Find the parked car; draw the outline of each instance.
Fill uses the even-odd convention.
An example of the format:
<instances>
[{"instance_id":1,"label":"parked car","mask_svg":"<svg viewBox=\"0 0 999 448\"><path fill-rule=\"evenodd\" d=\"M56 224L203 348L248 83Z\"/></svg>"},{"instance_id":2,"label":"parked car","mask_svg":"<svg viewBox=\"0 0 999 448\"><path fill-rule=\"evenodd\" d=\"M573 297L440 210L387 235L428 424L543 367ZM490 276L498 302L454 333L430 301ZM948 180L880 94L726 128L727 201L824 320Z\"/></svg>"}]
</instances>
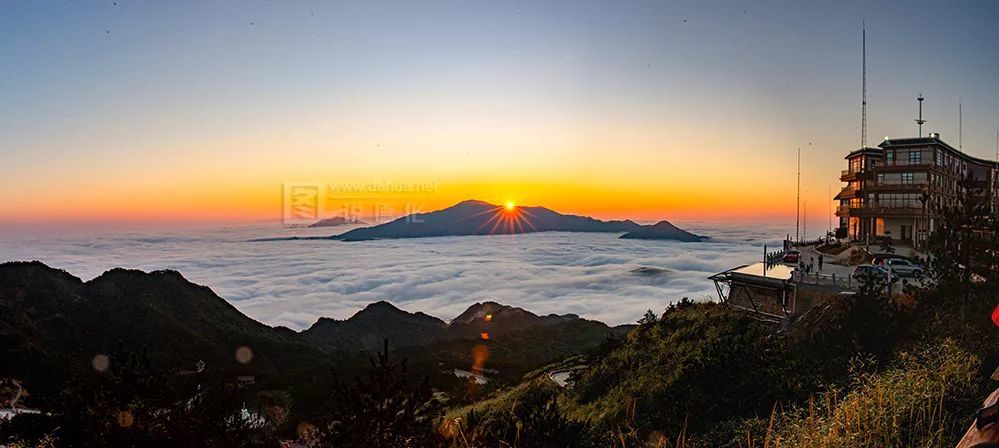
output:
<instances>
[{"instance_id":1,"label":"parked car","mask_svg":"<svg viewBox=\"0 0 999 448\"><path fill-rule=\"evenodd\" d=\"M884 266L885 261L894 259L910 261L907 257L901 255L891 254L875 254L871 263L876 266Z\"/></svg>"},{"instance_id":2,"label":"parked car","mask_svg":"<svg viewBox=\"0 0 999 448\"><path fill-rule=\"evenodd\" d=\"M788 250L783 257L783 262L795 264L799 263L801 255L799 250Z\"/></svg>"},{"instance_id":3,"label":"parked car","mask_svg":"<svg viewBox=\"0 0 999 448\"><path fill-rule=\"evenodd\" d=\"M888 270L880 266L870 265L861 265L856 267L851 275L856 281L864 281L866 277L871 276L880 281L886 281L889 275ZM892 283L897 282L899 277L896 275L892 275Z\"/></svg>"},{"instance_id":4,"label":"parked car","mask_svg":"<svg viewBox=\"0 0 999 448\"><path fill-rule=\"evenodd\" d=\"M923 266L912 262L906 259L891 258L884 261L882 267L886 269L890 267L891 272L900 276L910 276L920 278L925 270Z\"/></svg>"}]
</instances>

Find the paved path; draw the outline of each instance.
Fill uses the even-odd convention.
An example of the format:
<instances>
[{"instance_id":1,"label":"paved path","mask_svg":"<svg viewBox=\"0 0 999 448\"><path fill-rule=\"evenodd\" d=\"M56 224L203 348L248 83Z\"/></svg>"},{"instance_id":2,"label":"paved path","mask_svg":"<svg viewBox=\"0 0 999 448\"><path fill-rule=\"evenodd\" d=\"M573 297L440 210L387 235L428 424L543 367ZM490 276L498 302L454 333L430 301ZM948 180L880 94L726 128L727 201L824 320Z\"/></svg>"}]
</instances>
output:
<instances>
[{"instance_id":1,"label":"paved path","mask_svg":"<svg viewBox=\"0 0 999 448\"><path fill-rule=\"evenodd\" d=\"M818 265L819 252L815 251L813 246L806 246L798 248L802 255L802 260L807 265L810 260L814 260L813 273L817 271L821 274L828 275L834 274L838 277L846 278L847 276L851 275L854 267L829 263L834 257L823 254L824 262L821 271Z\"/></svg>"}]
</instances>

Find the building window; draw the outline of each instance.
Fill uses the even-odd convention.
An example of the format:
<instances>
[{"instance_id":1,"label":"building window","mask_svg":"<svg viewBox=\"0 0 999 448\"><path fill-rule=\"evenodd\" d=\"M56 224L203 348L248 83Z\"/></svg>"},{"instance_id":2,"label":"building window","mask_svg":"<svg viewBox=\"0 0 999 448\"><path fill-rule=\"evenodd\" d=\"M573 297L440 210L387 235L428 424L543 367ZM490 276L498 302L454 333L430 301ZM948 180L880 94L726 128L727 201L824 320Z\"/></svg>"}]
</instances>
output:
<instances>
[{"instance_id":1,"label":"building window","mask_svg":"<svg viewBox=\"0 0 999 448\"><path fill-rule=\"evenodd\" d=\"M894 155L895 155L894 151L887 151L886 154L887 161L887 165L893 165L894 159Z\"/></svg>"},{"instance_id":2,"label":"building window","mask_svg":"<svg viewBox=\"0 0 999 448\"><path fill-rule=\"evenodd\" d=\"M885 177L884 173L878 173L877 176L877 183L880 184L884 184L884 181Z\"/></svg>"},{"instance_id":3,"label":"building window","mask_svg":"<svg viewBox=\"0 0 999 448\"><path fill-rule=\"evenodd\" d=\"M913 173L901 173L901 183L904 184L909 184L913 183Z\"/></svg>"},{"instance_id":4,"label":"building window","mask_svg":"<svg viewBox=\"0 0 999 448\"><path fill-rule=\"evenodd\" d=\"M921 164L921 151L910 151L909 154L909 164L912 165L917 165Z\"/></svg>"}]
</instances>

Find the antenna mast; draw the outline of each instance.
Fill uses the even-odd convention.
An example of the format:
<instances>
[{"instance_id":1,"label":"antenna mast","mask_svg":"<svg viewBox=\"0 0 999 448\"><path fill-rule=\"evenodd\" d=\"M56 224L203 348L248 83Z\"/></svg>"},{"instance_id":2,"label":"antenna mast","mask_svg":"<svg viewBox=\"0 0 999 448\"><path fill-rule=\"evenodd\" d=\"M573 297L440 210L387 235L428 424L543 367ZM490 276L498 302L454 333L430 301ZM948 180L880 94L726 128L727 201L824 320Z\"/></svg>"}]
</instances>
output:
<instances>
[{"instance_id":1,"label":"antenna mast","mask_svg":"<svg viewBox=\"0 0 999 448\"><path fill-rule=\"evenodd\" d=\"M959 149L963 149L963 131L962 110L962 103L960 97L959 100Z\"/></svg>"},{"instance_id":2,"label":"antenna mast","mask_svg":"<svg viewBox=\"0 0 999 448\"><path fill-rule=\"evenodd\" d=\"M796 241L800 243L800 234L799 230L800 226L800 146L797 149L797 177L796 210Z\"/></svg>"},{"instance_id":3,"label":"antenna mast","mask_svg":"<svg viewBox=\"0 0 999 448\"><path fill-rule=\"evenodd\" d=\"M919 103L918 112L918 117L915 121L919 128L919 137L923 137L922 130L922 126L927 122L922 117L922 104L925 98L923 96L921 92L917 97L918 105Z\"/></svg>"},{"instance_id":4,"label":"antenna mast","mask_svg":"<svg viewBox=\"0 0 999 448\"><path fill-rule=\"evenodd\" d=\"M863 28L862 33L862 125L861 148L866 148L867 128L866 112L867 100L866 77L866 22L864 21L862 25Z\"/></svg>"}]
</instances>

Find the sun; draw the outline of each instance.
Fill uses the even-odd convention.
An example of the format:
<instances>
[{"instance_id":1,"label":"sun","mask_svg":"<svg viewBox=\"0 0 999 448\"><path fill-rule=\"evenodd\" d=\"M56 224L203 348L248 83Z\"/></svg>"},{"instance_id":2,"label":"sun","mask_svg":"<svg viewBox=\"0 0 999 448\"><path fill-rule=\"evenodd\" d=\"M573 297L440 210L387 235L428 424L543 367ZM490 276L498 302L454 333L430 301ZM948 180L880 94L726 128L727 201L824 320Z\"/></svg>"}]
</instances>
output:
<instances>
[{"instance_id":1,"label":"sun","mask_svg":"<svg viewBox=\"0 0 999 448\"><path fill-rule=\"evenodd\" d=\"M506 202L504 206L507 211L512 211L516 208L516 204L512 201L510 200L506 201Z\"/></svg>"}]
</instances>

